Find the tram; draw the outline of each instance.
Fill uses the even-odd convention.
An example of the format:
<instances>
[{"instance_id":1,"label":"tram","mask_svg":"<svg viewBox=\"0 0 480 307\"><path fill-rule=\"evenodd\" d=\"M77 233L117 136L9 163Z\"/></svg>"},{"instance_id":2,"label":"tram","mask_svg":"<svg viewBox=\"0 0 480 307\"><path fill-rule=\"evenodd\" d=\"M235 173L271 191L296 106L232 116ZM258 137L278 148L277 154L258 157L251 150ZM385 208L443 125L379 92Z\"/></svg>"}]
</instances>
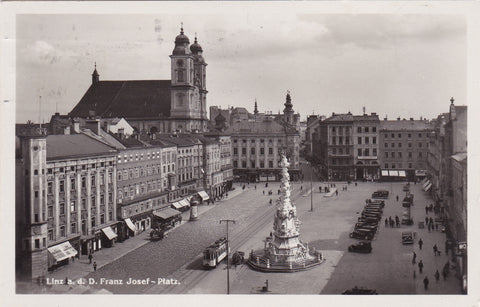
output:
<instances>
[{"instance_id":1,"label":"tram","mask_svg":"<svg viewBox=\"0 0 480 307\"><path fill-rule=\"evenodd\" d=\"M219 262L221 262L227 255L227 240L225 237L216 241L211 245L206 248L203 253L203 266L206 268L215 268Z\"/></svg>"}]
</instances>

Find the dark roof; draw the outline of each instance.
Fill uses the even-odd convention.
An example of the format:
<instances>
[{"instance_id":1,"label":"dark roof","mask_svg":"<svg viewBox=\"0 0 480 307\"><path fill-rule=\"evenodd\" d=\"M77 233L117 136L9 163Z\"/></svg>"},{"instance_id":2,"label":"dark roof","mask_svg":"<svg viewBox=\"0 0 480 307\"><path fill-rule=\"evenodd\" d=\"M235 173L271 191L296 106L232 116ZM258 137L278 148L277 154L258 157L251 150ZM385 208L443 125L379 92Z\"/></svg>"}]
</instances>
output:
<instances>
[{"instance_id":1,"label":"dark roof","mask_svg":"<svg viewBox=\"0 0 480 307\"><path fill-rule=\"evenodd\" d=\"M353 118L354 121L379 121L379 116L375 114L367 115L369 114L365 114L363 115L354 115Z\"/></svg>"},{"instance_id":2,"label":"dark roof","mask_svg":"<svg viewBox=\"0 0 480 307\"><path fill-rule=\"evenodd\" d=\"M106 145L103 143L83 134L76 134L72 135L50 135L46 137L47 145L47 160L50 160L64 158L69 158L84 157L108 154L112 154L116 152L114 148Z\"/></svg>"},{"instance_id":3,"label":"dark roof","mask_svg":"<svg viewBox=\"0 0 480 307\"><path fill-rule=\"evenodd\" d=\"M255 122L251 121L244 121L233 123L230 127L226 129L226 133L231 135L240 134L286 134L284 133L291 134L298 134L298 132L293 128L283 125L276 121L270 121Z\"/></svg>"},{"instance_id":4,"label":"dark roof","mask_svg":"<svg viewBox=\"0 0 480 307\"><path fill-rule=\"evenodd\" d=\"M334 114L330 117L324 120L327 122L340 121L353 121L354 118L352 114L350 113L346 113L348 114Z\"/></svg>"},{"instance_id":5,"label":"dark roof","mask_svg":"<svg viewBox=\"0 0 480 307\"><path fill-rule=\"evenodd\" d=\"M69 114L72 117L86 117L90 116L89 112L93 110L96 116L107 118L116 117L134 118L151 117L169 117L171 104L171 80L130 80L128 81L100 81L91 85L80 101Z\"/></svg>"},{"instance_id":6,"label":"dark roof","mask_svg":"<svg viewBox=\"0 0 480 307\"><path fill-rule=\"evenodd\" d=\"M193 138L188 135L182 134L178 134L175 136L171 134L157 134L157 139L171 143L175 144L179 147L185 147L192 146L198 144L199 141Z\"/></svg>"},{"instance_id":7,"label":"dark roof","mask_svg":"<svg viewBox=\"0 0 480 307\"><path fill-rule=\"evenodd\" d=\"M148 147L146 144L140 141L136 138L132 136L122 138L114 134L110 133L115 139L123 145L128 148L143 148Z\"/></svg>"}]
</instances>

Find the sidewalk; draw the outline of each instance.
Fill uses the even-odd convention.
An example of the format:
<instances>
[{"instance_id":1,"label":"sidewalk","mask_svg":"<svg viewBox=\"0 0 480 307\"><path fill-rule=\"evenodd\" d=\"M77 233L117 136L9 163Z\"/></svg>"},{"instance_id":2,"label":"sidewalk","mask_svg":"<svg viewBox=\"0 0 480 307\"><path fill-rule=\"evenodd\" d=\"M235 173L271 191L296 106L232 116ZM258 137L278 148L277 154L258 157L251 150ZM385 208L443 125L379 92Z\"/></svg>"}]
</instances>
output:
<instances>
[{"instance_id":1,"label":"sidewalk","mask_svg":"<svg viewBox=\"0 0 480 307\"><path fill-rule=\"evenodd\" d=\"M93 266L94 260L97 264L97 270L109 264L131 252L150 242L149 231L145 231L122 242L117 242L112 248L103 248L93 254L92 264L88 261L87 255L83 255L66 265L59 267L53 271L47 273L46 279L64 281L68 279L70 284L66 285L62 284L44 287L33 283L23 283L19 285L17 292L28 293L69 293L81 291L82 294L84 291L97 292L97 290L91 289L85 286L79 285L79 281L94 271ZM228 192L228 197L209 205L203 204L198 206L198 214L199 216L218 205L221 205L224 200L229 200L254 187L251 185L242 190L242 184L234 184L235 190ZM182 223L177 228L189 222L190 216L190 211L188 210L182 213ZM176 228L171 230L173 232Z\"/></svg>"}]
</instances>

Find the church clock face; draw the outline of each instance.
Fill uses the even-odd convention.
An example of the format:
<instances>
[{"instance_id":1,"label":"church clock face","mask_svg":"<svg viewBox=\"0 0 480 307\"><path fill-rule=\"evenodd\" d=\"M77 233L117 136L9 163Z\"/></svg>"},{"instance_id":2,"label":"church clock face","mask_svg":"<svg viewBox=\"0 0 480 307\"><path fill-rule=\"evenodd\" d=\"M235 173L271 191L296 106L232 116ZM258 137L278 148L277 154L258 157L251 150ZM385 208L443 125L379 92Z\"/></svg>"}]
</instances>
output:
<instances>
[{"instance_id":1,"label":"church clock face","mask_svg":"<svg viewBox=\"0 0 480 307\"><path fill-rule=\"evenodd\" d=\"M184 63L183 60L179 59L178 61L177 59L176 65L177 63L177 67L183 67Z\"/></svg>"}]
</instances>

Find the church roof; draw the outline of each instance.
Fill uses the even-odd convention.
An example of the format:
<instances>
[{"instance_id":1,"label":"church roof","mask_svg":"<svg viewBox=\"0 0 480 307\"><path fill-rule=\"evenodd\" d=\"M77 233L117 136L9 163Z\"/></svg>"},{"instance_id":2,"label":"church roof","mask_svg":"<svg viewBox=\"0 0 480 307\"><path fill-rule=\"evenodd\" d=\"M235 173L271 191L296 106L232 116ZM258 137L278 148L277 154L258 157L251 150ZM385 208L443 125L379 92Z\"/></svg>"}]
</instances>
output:
<instances>
[{"instance_id":1,"label":"church roof","mask_svg":"<svg viewBox=\"0 0 480 307\"><path fill-rule=\"evenodd\" d=\"M78 104L73 109L69 115L73 117L86 117L90 116L90 111L95 111L95 116L107 118L115 117L134 118L169 117L171 104L171 80L129 80L127 81L99 81L91 85Z\"/></svg>"}]
</instances>

